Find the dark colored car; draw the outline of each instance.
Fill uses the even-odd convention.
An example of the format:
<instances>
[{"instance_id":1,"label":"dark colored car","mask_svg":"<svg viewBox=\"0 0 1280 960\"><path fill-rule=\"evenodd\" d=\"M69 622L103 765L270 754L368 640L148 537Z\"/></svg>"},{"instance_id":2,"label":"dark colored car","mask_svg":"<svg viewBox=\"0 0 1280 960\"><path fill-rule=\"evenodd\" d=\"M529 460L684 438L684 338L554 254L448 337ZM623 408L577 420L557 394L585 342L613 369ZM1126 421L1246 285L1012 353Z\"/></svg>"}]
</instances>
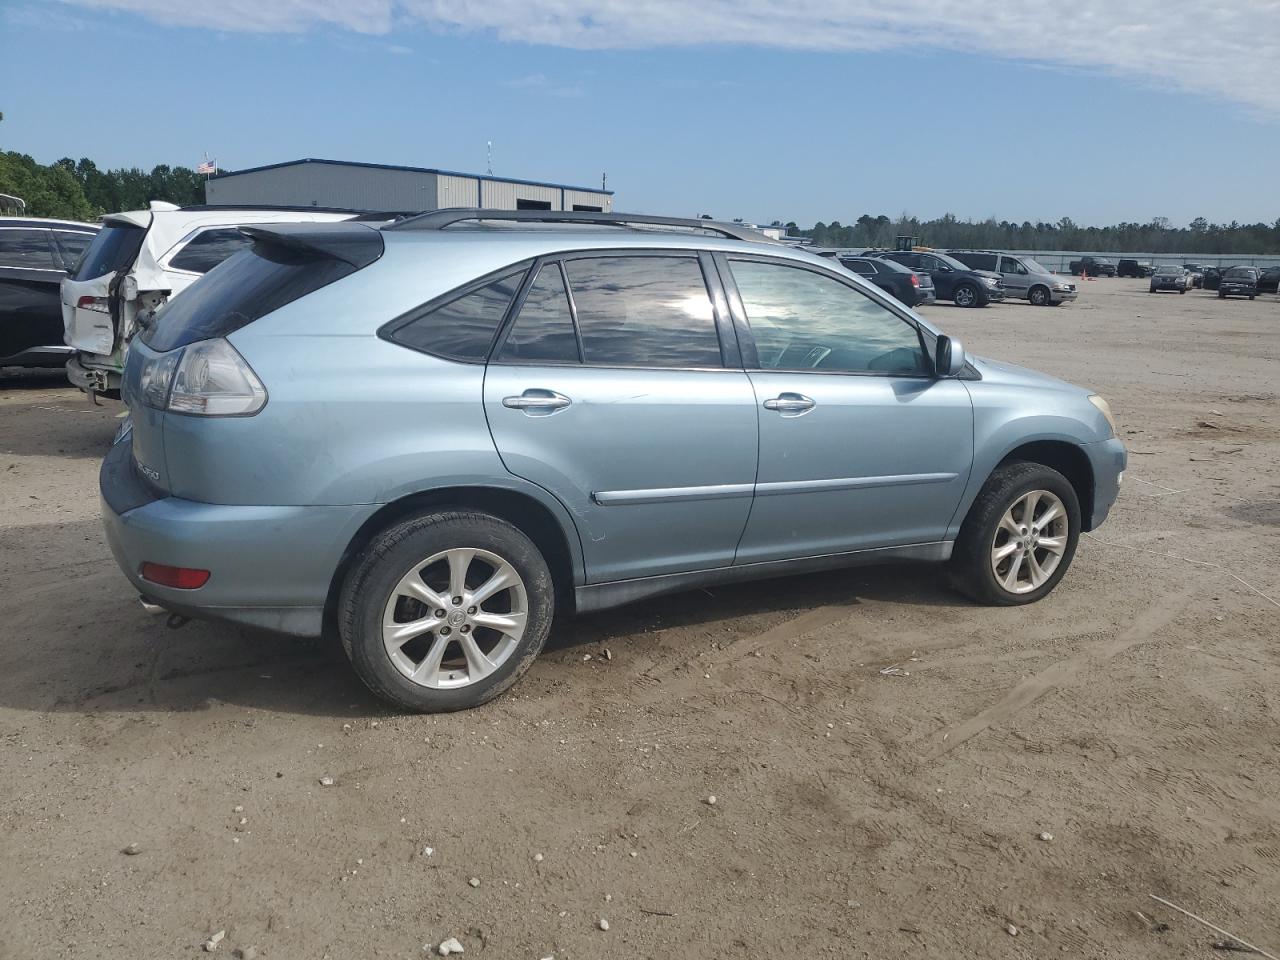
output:
<instances>
[{"instance_id":1,"label":"dark colored car","mask_svg":"<svg viewBox=\"0 0 1280 960\"><path fill-rule=\"evenodd\" d=\"M1259 269L1251 266L1238 266L1229 268L1223 272L1219 282L1218 291L1218 298L1235 297L1248 297L1251 301L1256 297L1258 290Z\"/></svg>"},{"instance_id":2,"label":"dark colored car","mask_svg":"<svg viewBox=\"0 0 1280 960\"><path fill-rule=\"evenodd\" d=\"M1107 258L1086 256L1078 260L1069 262L1069 272L1073 275L1079 275L1083 272L1088 276L1096 277L1100 276L1117 277L1117 266L1113 261Z\"/></svg>"},{"instance_id":3,"label":"dark colored car","mask_svg":"<svg viewBox=\"0 0 1280 960\"><path fill-rule=\"evenodd\" d=\"M936 296L934 283L928 274L919 274L895 261L870 257L843 257L838 260L847 269L857 274L891 295L909 308L935 302Z\"/></svg>"},{"instance_id":4,"label":"dark colored car","mask_svg":"<svg viewBox=\"0 0 1280 960\"><path fill-rule=\"evenodd\" d=\"M1223 269L1215 267L1206 267L1204 270L1203 289L1208 290L1217 290Z\"/></svg>"},{"instance_id":5,"label":"dark colored car","mask_svg":"<svg viewBox=\"0 0 1280 960\"><path fill-rule=\"evenodd\" d=\"M1157 268L1150 279L1149 293L1157 293L1166 290L1172 290L1184 295L1192 286L1192 275L1184 268L1175 264L1166 264Z\"/></svg>"},{"instance_id":6,"label":"dark colored car","mask_svg":"<svg viewBox=\"0 0 1280 960\"><path fill-rule=\"evenodd\" d=\"M1143 278L1150 277L1154 271L1152 264L1149 260L1141 260L1129 258L1121 258L1116 265L1116 277Z\"/></svg>"},{"instance_id":7,"label":"dark colored car","mask_svg":"<svg viewBox=\"0 0 1280 960\"><path fill-rule=\"evenodd\" d=\"M1257 285L1258 292L1280 293L1280 266L1274 266L1263 269L1260 274Z\"/></svg>"},{"instance_id":8,"label":"dark colored car","mask_svg":"<svg viewBox=\"0 0 1280 960\"><path fill-rule=\"evenodd\" d=\"M1002 278L995 272L971 269L958 260L945 254L921 251L866 251L862 256L896 262L918 273L929 275L934 283L936 299L949 300L961 307L986 307L989 303L1002 301L1006 295Z\"/></svg>"},{"instance_id":9,"label":"dark colored car","mask_svg":"<svg viewBox=\"0 0 1280 960\"><path fill-rule=\"evenodd\" d=\"M71 351L65 346L59 285L92 241L98 230L93 224L35 218L0 217L0 366L63 367Z\"/></svg>"}]
</instances>

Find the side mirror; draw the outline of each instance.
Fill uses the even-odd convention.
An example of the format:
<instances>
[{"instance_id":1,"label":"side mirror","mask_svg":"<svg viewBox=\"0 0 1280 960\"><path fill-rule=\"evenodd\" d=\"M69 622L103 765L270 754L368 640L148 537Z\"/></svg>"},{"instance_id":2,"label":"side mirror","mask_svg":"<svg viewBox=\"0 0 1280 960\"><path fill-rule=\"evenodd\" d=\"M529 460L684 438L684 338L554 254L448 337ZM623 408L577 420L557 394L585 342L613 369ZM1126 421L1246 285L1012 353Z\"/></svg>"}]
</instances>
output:
<instances>
[{"instance_id":1,"label":"side mirror","mask_svg":"<svg viewBox=\"0 0 1280 960\"><path fill-rule=\"evenodd\" d=\"M938 377L945 378L957 377L963 370L966 364L966 358L964 349L960 340L944 335L938 337L935 349L935 372Z\"/></svg>"}]
</instances>

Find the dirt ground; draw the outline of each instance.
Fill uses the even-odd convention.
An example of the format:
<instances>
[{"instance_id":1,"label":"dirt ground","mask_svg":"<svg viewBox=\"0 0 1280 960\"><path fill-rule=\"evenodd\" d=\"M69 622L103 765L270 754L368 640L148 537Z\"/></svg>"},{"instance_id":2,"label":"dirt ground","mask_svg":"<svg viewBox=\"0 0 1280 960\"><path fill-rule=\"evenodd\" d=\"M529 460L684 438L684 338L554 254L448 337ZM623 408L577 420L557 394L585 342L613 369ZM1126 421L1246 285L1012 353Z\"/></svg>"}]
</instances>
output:
<instances>
[{"instance_id":1,"label":"dirt ground","mask_svg":"<svg viewBox=\"0 0 1280 960\"><path fill-rule=\"evenodd\" d=\"M1132 455L1120 503L1050 599L1024 609L981 609L951 594L935 568L866 569L683 594L558 625L550 649L511 694L475 712L435 717L392 715L365 693L335 648L197 622L175 631L143 613L108 552L98 523L97 468L120 408L89 406L54 375L0 377L0 958L196 957L210 934L226 930L219 953L249 948L268 958L411 958L455 935L468 954L516 960L673 957L1210 958L1218 935L1148 898L1156 893L1273 953L1280 949L1280 301L1220 301L1212 293L1148 296L1144 281L1097 280L1064 308L926 309L973 352L1025 364L1095 388L1111 400Z\"/></svg>"}]
</instances>

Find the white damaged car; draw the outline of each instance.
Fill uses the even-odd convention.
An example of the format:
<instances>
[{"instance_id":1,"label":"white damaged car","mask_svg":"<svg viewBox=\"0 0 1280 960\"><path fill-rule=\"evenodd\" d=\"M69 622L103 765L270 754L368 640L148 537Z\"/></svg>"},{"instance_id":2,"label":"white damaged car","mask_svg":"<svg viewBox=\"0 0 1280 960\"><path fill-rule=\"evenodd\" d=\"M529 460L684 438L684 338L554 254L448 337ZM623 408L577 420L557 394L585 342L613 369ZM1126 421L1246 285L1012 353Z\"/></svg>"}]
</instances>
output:
<instances>
[{"instance_id":1,"label":"white damaged car","mask_svg":"<svg viewBox=\"0 0 1280 960\"><path fill-rule=\"evenodd\" d=\"M215 266L252 242L238 231L240 226L284 222L328 222L358 219L385 221L394 215L322 208L198 206L182 207L154 200L148 209L108 214L103 219L103 226L68 278L60 282L65 344L75 351L65 365L72 384L91 394L117 395L128 343L139 326L139 320L196 281Z\"/></svg>"}]
</instances>

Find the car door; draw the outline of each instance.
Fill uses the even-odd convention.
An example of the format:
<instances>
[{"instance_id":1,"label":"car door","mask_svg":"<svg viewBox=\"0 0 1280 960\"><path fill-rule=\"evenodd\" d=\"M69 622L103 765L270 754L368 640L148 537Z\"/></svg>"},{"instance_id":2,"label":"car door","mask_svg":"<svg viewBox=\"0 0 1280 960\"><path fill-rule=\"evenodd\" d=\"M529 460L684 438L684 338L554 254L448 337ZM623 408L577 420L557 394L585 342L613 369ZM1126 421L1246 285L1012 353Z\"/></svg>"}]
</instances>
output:
<instances>
[{"instance_id":1,"label":"car door","mask_svg":"<svg viewBox=\"0 0 1280 960\"><path fill-rule=\"evenodd\" d=\"M495 444L508 470L550 491L571 511L579 530L588 581L594 583L728 566L747 521L757 468L758 432L755 396L742 364L720 289L706 280L711 260L692 251L607 251L575 254L535 264L486 370L484 404Z\"/></svg>"},{"instance_id":2,"label":"car door","mask_svg":"<svg viewBox=\"0 0 1280 960\"><path fill-rule=\"evenodd\" d=\"M1006 291L1006 295L1018 298L1027 299L1032 281L1029 272L1018 258L1002 255L999 258L999 272L1002 277Z\"/></svg>"},{"instance_id":3,"label":"car door","mask_svg":"<svg viewBox=\"0 0 1280 960\"><path fill-rule=\"evenodd\" d=\"M735 559L740 564L943 541L968 480L973 456L971 399L963 381L935 378L926 339L910 316L838 275L805 265L760 257L730 255L721 262L745 360L760 414L760 464L752 511Z\"/></svg>"},{"instance_id":4,"label":"car door","mask_svg":"<svg viewBox=\"0 0 1280 960\"><path fill-rule=\"evenodd\" d=\"M24 227L10 228L0 228L0 357L12 357L34 348L62 346L62 329L58 290L64 272L57 258L50 230Z\"/></svg>"}]
</instances>

